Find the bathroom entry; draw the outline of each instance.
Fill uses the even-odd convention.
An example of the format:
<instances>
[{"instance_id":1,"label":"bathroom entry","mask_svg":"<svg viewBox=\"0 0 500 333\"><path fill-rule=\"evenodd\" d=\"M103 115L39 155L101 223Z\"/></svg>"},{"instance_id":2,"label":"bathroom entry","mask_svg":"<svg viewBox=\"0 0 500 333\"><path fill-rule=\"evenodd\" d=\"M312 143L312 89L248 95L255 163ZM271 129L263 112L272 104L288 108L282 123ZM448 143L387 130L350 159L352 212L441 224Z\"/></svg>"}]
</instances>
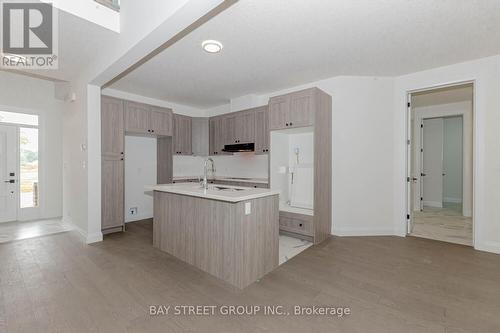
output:
<instances>
[{"instance_id":1,"label":"bathroom entry","mask_svg":"<svg viewBox=\"0 0 500 333\"><path fill-rule=\"evenodd\" d=\"M472 245L473 237L472 208L472 191L473 187L472 170L472 149L473 89L472 85L463 85L416 93L411 95L411 154L410 158L411 174L410 180L411 206L411 224L410 235L468 245Z\"/></svg>"}]
</instances>

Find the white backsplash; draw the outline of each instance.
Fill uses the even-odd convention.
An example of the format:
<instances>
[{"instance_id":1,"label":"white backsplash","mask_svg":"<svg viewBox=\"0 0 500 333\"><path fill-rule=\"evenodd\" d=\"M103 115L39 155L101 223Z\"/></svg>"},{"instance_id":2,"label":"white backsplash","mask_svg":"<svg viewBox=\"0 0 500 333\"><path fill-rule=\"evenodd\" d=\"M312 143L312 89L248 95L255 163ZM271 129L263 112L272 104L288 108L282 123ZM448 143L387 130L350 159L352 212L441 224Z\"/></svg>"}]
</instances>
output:
<instances>
[{"instance_id":1,"label":"white backsplash","mask_svg":"<svg viewBox=\"0 0 500 333\"><path fill-rule=\"evenodd\" d=\"M268 178L268 155L256 155L252 153L241 153L230 156L212 156L216 167L216 175L220 176L254 178ZM173 156L173 173L174 177L203 175L203 166L205 158L197 156Z\"/></svg>"}]
</instances>

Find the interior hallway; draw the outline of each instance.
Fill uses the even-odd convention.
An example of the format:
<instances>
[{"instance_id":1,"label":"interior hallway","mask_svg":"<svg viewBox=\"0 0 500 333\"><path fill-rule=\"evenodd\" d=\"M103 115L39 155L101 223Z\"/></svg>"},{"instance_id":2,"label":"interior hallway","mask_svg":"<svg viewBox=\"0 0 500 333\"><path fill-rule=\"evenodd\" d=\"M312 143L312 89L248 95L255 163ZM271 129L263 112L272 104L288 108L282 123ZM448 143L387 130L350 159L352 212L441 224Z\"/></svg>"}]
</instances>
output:
<instances>
[{"instance_id":1,"label":"interior hallway","mask_svg":"<svg viewBox=\"0 0 500 333\"><path fill-rule=\"evenodd\" d=\"M76 231L0 244L0 332L212 332L435 332L499 332L500 259L498 255L477 251L464 246L412 237L333 237L318 246L313 246L291 259L263 278L242 291L237 291L216 279L152 247L151 222L128 223L126 233L106 236L104 242L89 246L82 243ZM186 305L252 304L279 305L291 308L295 305L321 305L350 307L352 314L339 319L335 318L290 316L149 316L149 305Z\"/></svg>"},{"instance_id":2,"label":"interior hallway","mask_svg":"<svg viewBox=\"0 0 500 333\"><path fill-rule=\"evenodd\" d=\"M420 237L442 241L459 244L473 246L473 237L472 218L462 216L462 205L458 204L444 203L444 208L424 207L424 211L415 211L413 218L413 230L411 233L412 236Z\"/></svg>"}]
</instances>

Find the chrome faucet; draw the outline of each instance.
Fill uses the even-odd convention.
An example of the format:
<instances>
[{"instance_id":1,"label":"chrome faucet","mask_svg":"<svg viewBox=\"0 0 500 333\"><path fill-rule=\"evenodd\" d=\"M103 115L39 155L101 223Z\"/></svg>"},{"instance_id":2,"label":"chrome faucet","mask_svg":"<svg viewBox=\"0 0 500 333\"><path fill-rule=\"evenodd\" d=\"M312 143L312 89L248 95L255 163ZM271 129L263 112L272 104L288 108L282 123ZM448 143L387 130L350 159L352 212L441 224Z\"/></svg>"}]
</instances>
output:
<instances>
[{"instance_id":1,"label":"chrome faucet","mask_svg":"<svg viewBox=\"0 0 500 333\"><path fill-rule=\"evenodd\" d=\"M204 189L208 189L208 182L207 178L208 170L208 162L212 162L211 163L212 168L211 169L212 173L216 173L215 164L212 158L211 159L210 157L206 159L204 163L204 177L202 182L202 186Z\"/></svg>"}]
</instances>

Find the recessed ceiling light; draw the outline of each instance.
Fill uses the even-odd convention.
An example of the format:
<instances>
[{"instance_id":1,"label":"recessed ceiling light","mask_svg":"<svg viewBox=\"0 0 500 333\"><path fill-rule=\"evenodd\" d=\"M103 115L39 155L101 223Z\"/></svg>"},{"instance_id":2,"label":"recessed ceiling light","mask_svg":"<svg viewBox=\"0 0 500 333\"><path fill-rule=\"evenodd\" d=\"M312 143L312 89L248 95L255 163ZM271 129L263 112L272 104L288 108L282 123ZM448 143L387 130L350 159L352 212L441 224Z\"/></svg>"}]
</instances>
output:
<instances>
[{"instance_id":1,"label":"recessed ceiling light","mask_svg":"<svg viewBox=\"0 0 500 333\"><path fill-rule=\"evenodd\" d=\"M220 41L212 40L206 40L202 42L202 46L205 51L209 53L217 53L221 51L223 47L222 43L218 42Z\"/></svg>"}]
</instances>

